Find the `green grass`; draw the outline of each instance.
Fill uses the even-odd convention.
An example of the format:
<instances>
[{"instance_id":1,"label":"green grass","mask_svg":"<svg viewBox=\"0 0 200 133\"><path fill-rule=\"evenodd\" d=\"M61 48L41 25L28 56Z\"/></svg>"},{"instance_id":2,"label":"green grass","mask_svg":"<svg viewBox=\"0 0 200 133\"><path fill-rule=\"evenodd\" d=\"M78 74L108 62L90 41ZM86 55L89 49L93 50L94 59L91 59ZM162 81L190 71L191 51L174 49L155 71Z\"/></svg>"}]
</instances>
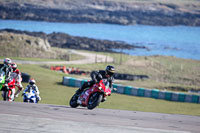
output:
<instances>
[{"instance_id":1,"label":"green grass","mask_svg":"<svg viewBox=\"0 0 200 133\"><path fill-rule=\"evenodd\" d=\"M23 57L11 57L13 56L9 57L10 58L14 60L18 60L29 61L39 61L37 62L44 61L63 61L59 59L55 59L41 58L33 58L29 57L31 58ZM1 59L8 58L4 56L3 56L0 56Z\"/></svg>"},{"instance_id":2,"label":"green grass","mask_svg":"<svg viewBox=\"0 0 200 133\"><path fill-rule=\"evenodd\" d=\"M51 48L53 52L59 53L59 55L58 54L56 59L51 58L47 58L49 57L47 56L43 58L40 58L26 57L9 56L9 59L10 58L16 60L31 61L42 61L40 62L47 61L63 61L68 60L72 61L73 60L78 60L86 58L80 55L74 54L69 54L69 51L72 49L64 49L64 50L60 48L57 48L53 47ZM66 56L66 55L70 57L71 58L66 57L68 58L63 59L63 57L61 58L60 56ZM3 59L8 57L8 56L4 56L0 56L0 59Z\"/></svg>"},{"instance_id":3,"label":"green grass","mask_svg":"<svg viewBox=\"0 0 200 133\"><path fill-rule=\"evenodd\" d=\"M150 79L144 80L127 81L121 80L117 80L114 82L121 84L147 88L168 89L175 89L175 91L185 91L185 92L192 89L196 90L200 90L200 61L183 59L178 58L170 56L132 56L123 54L115 53L90 52L90 53L99 54L103 54L107 56L110 56L114 58L114 62L110 63L109 64L115 66L117 74L118 73L123 73L139 75L148 75ZM67 66L72 67L76 67L86 71L105 69L105 68L108 63L104 62L95 64L71 65L67 65Z\"/></svg>"},{"instance_id":4,"label":"green grass","mask_svg":"<svg viewBox=\"0 0 200 133\"><path fill-rule=\"evenodd\" d=\"M123 54L115 53L90 52L98 55L99 54L103 54L107 56L110 56L114 58L114 62L110 63L109 64L115 66L117 74L118 73L124 73L138 75L145 75L149 76L149 79L143 80L128 81L120 80L115 80L115 83L126 85L131 85L131 86L147 88L166 89L174 91L182 91L187 92L187 91L192 89L196 90L200 90L200 61L182 59L174 57L158 56L131 56ZM104 62L100 63L92 64L84 64L80 65L76 64L66 65L68 67L73 67L81 69L79 70L89 71L103 69L108 65L108 63ZM25 58L11 57L11 59L33 60L36 61L49 61L48 59L30 58ZM80 57L76 55L74 55L73 59L80 59L85 57ZM76 77L85 78L80 76L75 75L71 75L72 77ZM56 65L46 65L47 67L54 66ZM89 75L85 77L89 79ZM84 52L89 52L87 51L81 51ZM58 50L62 50L60 49L56 48ZM4 58L6 57L1 57Z\"/></svg>"},{"instance_id":5,"label":"green grass","mask_svg":"<svg viewBox=\"0 0 200 133\"><path fill-rule=\"evenodd\" d=\"M195 115L200 116L200 111L199 113L200 108L199 104L188 103L174 102L167 101L154 99L150 98L146 98L140 97L130 96L119 94L113 93L107 100L106 102L100 104L99 108L119 109L124 110L140 111L149 112L158 112L163 113L178 114ZM32 78L35 78L41 94L40 95L42 99L41 104L51 104L64 105L68 106L69 105L69 101L72 95L73 95L77 88L74 88L62 85L62 79L65 74L47 69L42 67L38 65L20 65L19 63L19 69L23 72L30 74ZM15 100L22 102L22 97L19 97ZM26 87L27 83L23 83L24 87ZM81 64L80 67L82 66Z\"/></svg>"},{"instance_id":6,"label":"green grass","mask_svg":"<svg viewBox=\"0 0 200 133\"><path fill-rule=\"evenodd\" d=\"M146 98L140 97L130 96L119 94L113 94L112 96L108 98L108 101L103 104L100 105L101 108L110 108L115 109L130 110L134 111L153 112L166 113L175 114L179 114L196 115L200 116L199 108L200 110L200 106L197 104L187 103L173 102L162 100L154 99L150 98Z\"/></svg>"}]
</instances>

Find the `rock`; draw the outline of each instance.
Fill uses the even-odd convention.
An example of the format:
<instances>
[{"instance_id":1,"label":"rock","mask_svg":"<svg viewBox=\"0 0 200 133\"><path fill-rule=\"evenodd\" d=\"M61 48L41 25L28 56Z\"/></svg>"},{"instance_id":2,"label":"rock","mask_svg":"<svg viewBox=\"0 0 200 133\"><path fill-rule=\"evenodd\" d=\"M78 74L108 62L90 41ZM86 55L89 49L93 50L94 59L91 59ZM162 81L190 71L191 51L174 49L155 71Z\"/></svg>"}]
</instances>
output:
<instances>
[{"instance_id":1,"label":"rock","mask_svg":"<svg viewBox=\"0 0 200 133\"><path fill-rule=\"evenodd\" d=\"M37 38L31 37L28 35L17 34L15 33L3 31L1 32L0 33L1 44L2 42L6 43L5 42L9 43L9 41L16 42L16 46L18 44L23 44L32 46L36 48L38 48L42 50L46 51L50 50L51 47L47 39Z\"/></svg>"},{"instance_id":2,"label":"rock","mask_svg":"<svg viewBox=\"0 0 200 133\"><path fill-rule=\"evenodd\" d=\"M131 49L140 48L145 49L147 48L143 46L139 46L125 43L126 42L118 41L100 40L93 39L85 37L79 37L71 36L67 34L63 33L56 33L46 34L42 32L32 32L16 30L8 29L3 29L5 30L0 30L0 34L2 32L16 33L19 34L23 34L35 37L38 37L38 39L33 42L29 40L27 41L26 42L26 43L31 44L33 43L42 48L45 50L47 50L51 47L50 46L63 48L67 48L85 50L95 51L104 52L114 52L113 49Z\"/></svg>"},{"instance_id":3,"label":"rock","mask_svg":"<svg viewBox=\"0 0 200 133\"><path fill-rule=\"evenodd\" d=\"M31 58L37 57L41 57L45 58L47 55L50 59L53 55L54 56L51 50L51 47L47 39L36 37L26 34L22 33L22 34L4 30L1 30L0 33L0 48L2 52L1 51L0 56L4 56L23 57L33 57Z\"/></svg>"},{"instance_id":4,"label":"rock","mask_svg":"<svg viewBox=\"0 0 200 133\"><path fill-rule=\"evenodd\" d=\"M146 25L165 25L163 26L181 25L200 26L200 16L199 5L194 2L188 3L184 3L177 5L170 3L165 2L161 3L146 2L126 1L120 0L116 2L115 0L79 0L72 0L68 1L62 0L46 0L42 2L38 0L24 1L6 1L0 0L0 18L3 19L28 20L44 21L57 22L88 23L105 23L127 25L143 24Z\"/></svg>"}]
</instances>

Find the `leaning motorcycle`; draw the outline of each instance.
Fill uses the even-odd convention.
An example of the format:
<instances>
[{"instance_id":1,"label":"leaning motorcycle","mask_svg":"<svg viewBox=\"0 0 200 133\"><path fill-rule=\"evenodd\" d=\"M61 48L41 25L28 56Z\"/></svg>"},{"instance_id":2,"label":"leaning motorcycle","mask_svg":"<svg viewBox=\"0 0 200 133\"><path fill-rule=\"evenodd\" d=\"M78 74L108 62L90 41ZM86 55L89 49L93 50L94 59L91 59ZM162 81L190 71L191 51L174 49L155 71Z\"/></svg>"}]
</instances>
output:
<instances>
[{"instance_id":1,"label":"leaning motorcycle","mask_svg":"<svg viewBox=\"0 0 200 133\"><path fill-rule=\"evenodd\" d=\"M2 89L2 96L4 101L14 101L15 86L15 79L11 77L6 81L5 82L2 86L1 91Z\"/></svg>"},{"instance_id":2,"label":"leaning motorcycle","mask_svg":"<svg viewBox=\"0 0 200 133\"><path fill-rule=\"evenodd\" d=\"M99 105L101 103L99 102L104 102L104 101L106 97L111 95L111 91L109 87L109 83L107 82L108 83L103 83L103 80L99 81L101 82L95 84L91 87L88 89L84 91L83 91L78 97L76 93L73 95L70 101L70 103L69 103L72 108L75 108L79 106L86 107L89 109L93 109Z\"/></svg>"},{"instance_id":3,"label":"leaning motorcycle","mask_svg":"<svg viewBox=\"0 0 200 133\"><path fill-rule=\"evenodd\" d=\"M23 102L34 103L38 103L38 100L37 99L35 90L31 87L30 88L30 89L23 94Z\"/></svg>"}]
</instances>

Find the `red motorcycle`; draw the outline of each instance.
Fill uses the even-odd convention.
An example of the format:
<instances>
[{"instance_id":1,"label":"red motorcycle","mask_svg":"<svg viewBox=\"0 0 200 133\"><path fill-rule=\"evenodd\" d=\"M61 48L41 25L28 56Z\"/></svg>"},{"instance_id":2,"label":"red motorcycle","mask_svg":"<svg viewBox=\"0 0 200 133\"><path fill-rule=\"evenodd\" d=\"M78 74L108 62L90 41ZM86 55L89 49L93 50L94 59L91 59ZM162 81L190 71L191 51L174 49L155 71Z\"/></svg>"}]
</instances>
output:
<instances>
[{"instance_id":1,"label":"red motorcycle","mask_svg":"<svg viewBox=\"0 0 200 133\"><path fill-rule=\"evenodd\" d=\"M6 101L14 101L15 86L15 79L11 77L10 77L7 82L7 83L4 84L2 88L3 93L2 94L3 100Z\"/></svg>"},{"instance_id":2,"label":"red motorcycle","mask_svg":"<svg viewBox=\"0 0 200 133\"><path fill-rule=\"evenodd\" d=\"M70 106L73 108L75 108L79 106L86 107L89 109L93 109L101 103L99 102L104 102L106 97L106 96L110 96L111 95L111 91L108 86L110 85L107 82L106 85L102 82L104 81L102 79L100 82L93 85L93 86L86 90L81 93L80 96L77 96L77 94L74 94L71 99L70 102Z\"/></svg>"}]
</instances>

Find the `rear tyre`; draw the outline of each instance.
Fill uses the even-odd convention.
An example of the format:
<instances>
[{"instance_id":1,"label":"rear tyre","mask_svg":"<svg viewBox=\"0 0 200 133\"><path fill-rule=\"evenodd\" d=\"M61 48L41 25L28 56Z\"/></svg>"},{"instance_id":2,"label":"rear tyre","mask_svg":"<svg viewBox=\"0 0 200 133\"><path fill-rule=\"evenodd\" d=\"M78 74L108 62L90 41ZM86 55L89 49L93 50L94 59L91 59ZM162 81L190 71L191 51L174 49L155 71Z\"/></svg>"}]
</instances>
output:
<instances>
[{"instance_id":1,"label":"rear tyre","mask_svg":"<svg viewBox=\"0 0 200 133\"><path fill-rule=\"evenodd\" d=\"M100 104L101 100L102 102L103 95L97 92L96 92L92 94L91 95L88 101L88 104L87 108L89 109L93 109Z\"/></svg>"},{"instance_id":2,"label":"rear tyre","mask_svg":"<svg viewBox=\"0 0 200 133\"><path fill-rule=\"evenodd\" d=\"M79 105L77 102L78 98L77 94L74 94L71 99L69 104L70 104L71 107L74 108L78 107Z\"/></svg>"}]
</instances>

